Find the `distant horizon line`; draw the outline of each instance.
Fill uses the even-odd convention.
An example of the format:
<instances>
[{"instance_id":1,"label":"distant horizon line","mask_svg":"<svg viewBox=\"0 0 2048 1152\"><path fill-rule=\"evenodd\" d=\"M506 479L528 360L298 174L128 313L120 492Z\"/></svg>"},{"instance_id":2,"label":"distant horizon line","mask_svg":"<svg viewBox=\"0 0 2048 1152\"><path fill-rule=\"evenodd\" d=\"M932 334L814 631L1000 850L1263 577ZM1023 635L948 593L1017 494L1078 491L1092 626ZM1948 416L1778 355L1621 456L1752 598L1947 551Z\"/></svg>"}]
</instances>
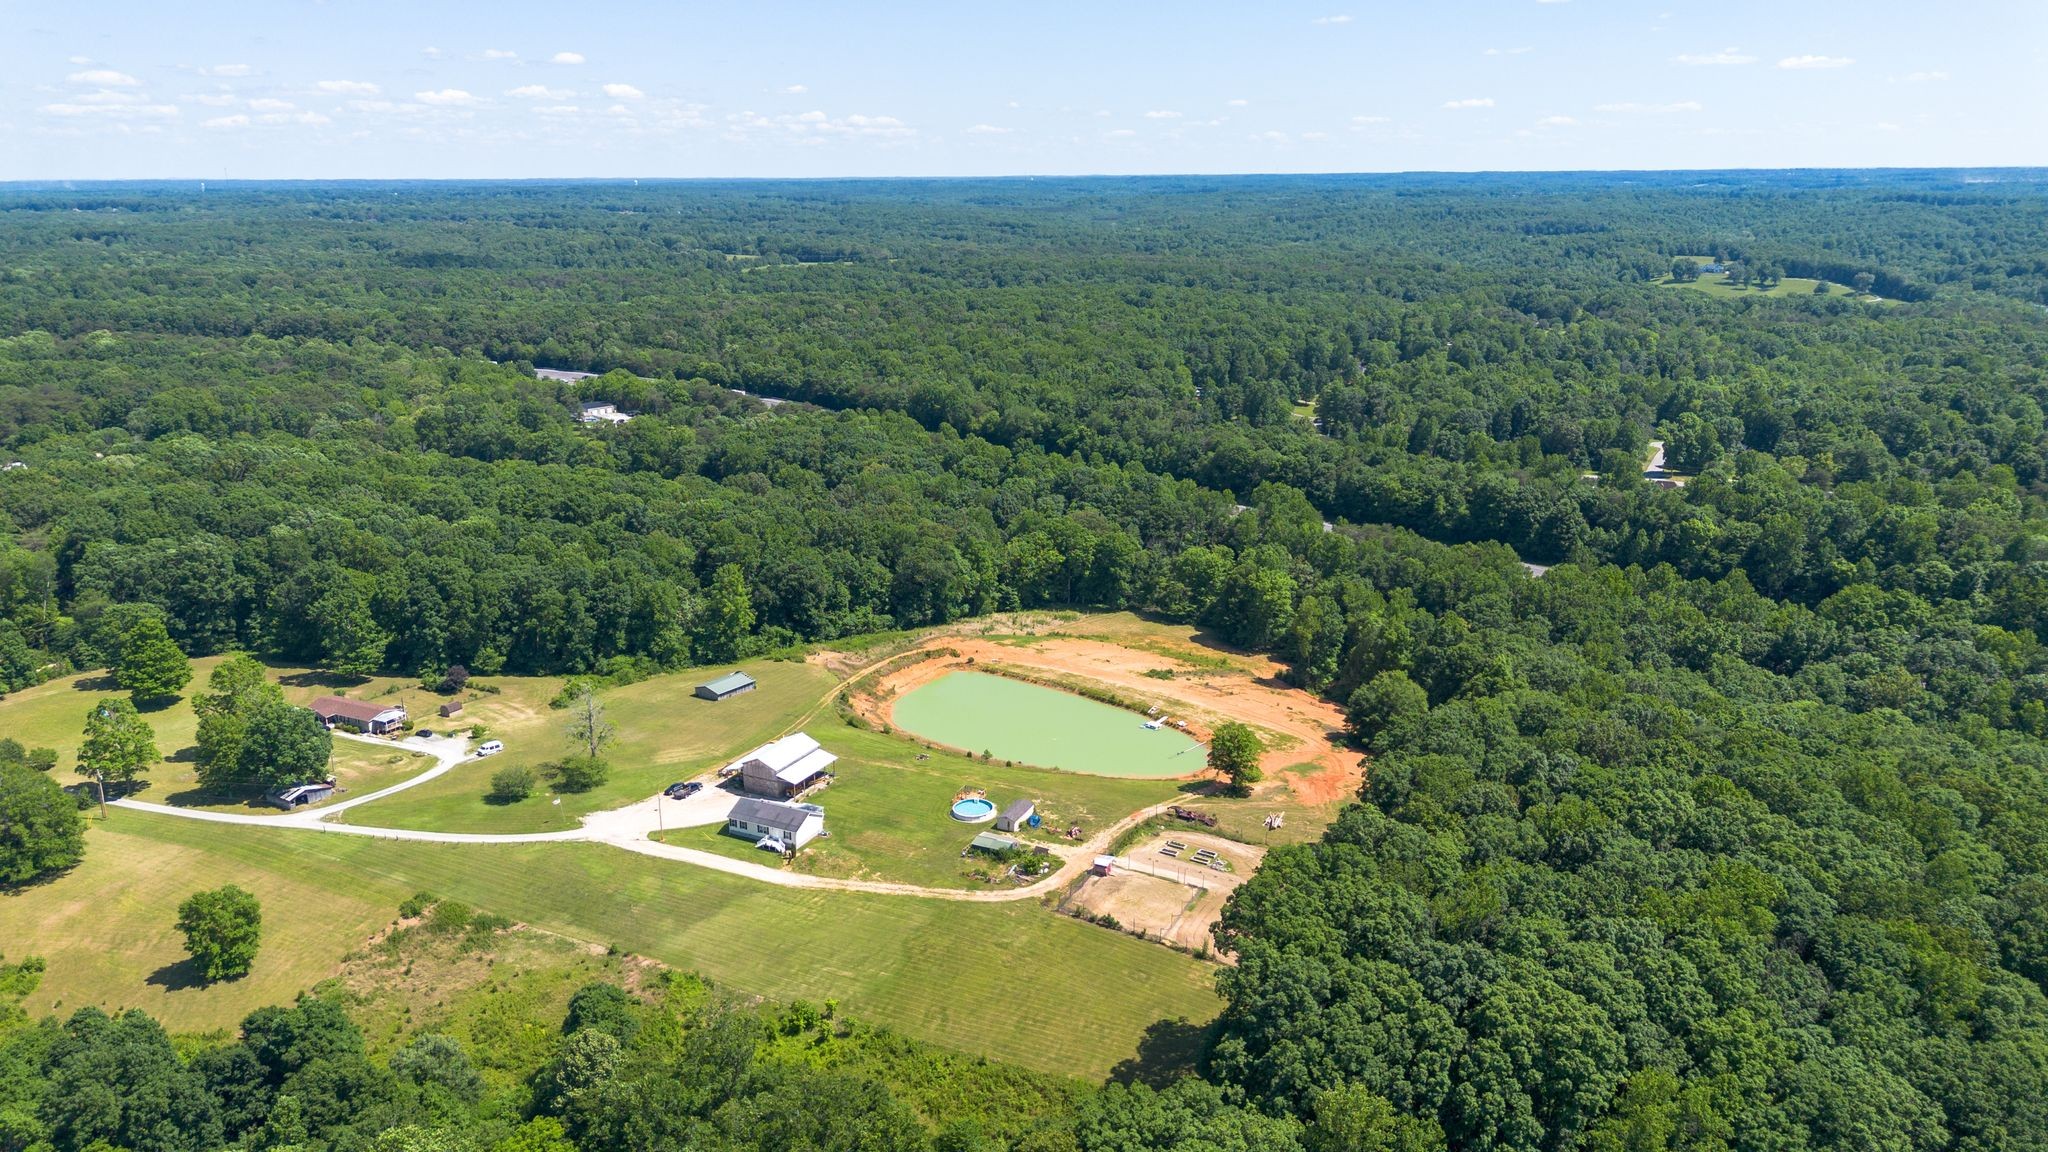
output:
<instances>
[{"instance_id":1,"label":"distant horizon line","mask_svg":"<svg viewBox=\"0 0 2048 1152\"><path fill-rule=\"evenodd\" d=\"M1520 176L1538 177L1728 175L1843 173L1848 174L2026 174L2048 178L2048 165L1993 165L1732 167L1533 169L1502 168L1204 172L1200 171L1139 173L1095 172L1006 173L973 175L917 174L878 175L546 176L213 176L39 177L0 179L0 189L57 189L87 186L203 184L207 185L550 184L727 183L1024 182L1047 180L1289 179Z\"/></svg>"}]
</instances>

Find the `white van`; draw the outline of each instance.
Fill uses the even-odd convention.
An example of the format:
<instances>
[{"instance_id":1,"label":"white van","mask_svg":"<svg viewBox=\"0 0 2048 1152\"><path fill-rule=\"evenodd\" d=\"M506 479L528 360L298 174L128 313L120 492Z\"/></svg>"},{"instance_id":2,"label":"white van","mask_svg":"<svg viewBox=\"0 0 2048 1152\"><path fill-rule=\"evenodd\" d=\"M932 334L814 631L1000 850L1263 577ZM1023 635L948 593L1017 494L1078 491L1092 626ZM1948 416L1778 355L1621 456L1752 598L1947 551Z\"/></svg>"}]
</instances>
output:
<instances>
[{"instance_id":1,"label":"white van","mask_svg":"<svg viewBox=\"0 0 2048 1152\"><path fill-rule=\"evenodd\" d=\"M492 755L502 751L504 747L502 741L492 740L481 744L476 751L475 756L480 757Z\"/></svg>"}]
</instances>

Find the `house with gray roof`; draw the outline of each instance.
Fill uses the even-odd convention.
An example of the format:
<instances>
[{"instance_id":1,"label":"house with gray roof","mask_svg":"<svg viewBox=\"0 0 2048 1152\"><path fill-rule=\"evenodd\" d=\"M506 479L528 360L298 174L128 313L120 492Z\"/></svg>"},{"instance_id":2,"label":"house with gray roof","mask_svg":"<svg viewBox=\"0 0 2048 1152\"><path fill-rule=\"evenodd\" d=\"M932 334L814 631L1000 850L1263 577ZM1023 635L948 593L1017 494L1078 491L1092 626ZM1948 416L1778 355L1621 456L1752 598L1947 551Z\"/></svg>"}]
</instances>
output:
<instances>
[{"instance_id":1,"label":"house with gray roof","mask_svg":"<svg viewBox=\"0 0 2048 1152\"><path fill-rule=\"evenodd\" d=\"M794 852L824 833L824 808L811 804L798 804L743 796L734 805L723 830L727 834L754 842L757 847L771 848L783 852Z\"/></svg>"}]
</instances>

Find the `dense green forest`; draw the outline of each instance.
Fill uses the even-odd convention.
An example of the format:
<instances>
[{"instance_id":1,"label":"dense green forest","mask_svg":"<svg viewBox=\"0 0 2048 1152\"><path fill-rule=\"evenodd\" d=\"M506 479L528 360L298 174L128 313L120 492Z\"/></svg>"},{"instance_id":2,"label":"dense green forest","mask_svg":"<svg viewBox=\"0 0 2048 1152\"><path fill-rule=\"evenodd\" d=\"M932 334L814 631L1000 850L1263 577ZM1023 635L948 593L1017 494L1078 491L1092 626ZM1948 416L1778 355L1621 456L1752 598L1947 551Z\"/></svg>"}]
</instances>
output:
<instances>
[{"instance_id":1,"label":"dense green forest","mask_svg":"<svg viewBox=\"0 0 2048 1152\"><path fill-rule=\"evenodd\" d=\"M145 616L193 655L241 648L342 669L604 672L695 662L1025 606L1138 608L1282 657L1296 683L1346 704L1372 761L1366 790L1318 845L1274 850L1218 928L1242 962L1220 978L1228 1004L1194 1079L1152 1097L1090 1097L1120 1118L1059 1128L1076 1148L2003 1149L2048 1147L2048 200L2037 173L1822 173L793 184L162 186L0 192L0 688L111 663ZM1843 282L1865 273L1884 298L1718 298L1657 282L1681 254L1722 255ZM661 1073L639 1090L689 1095L669 1111L704 1118L807 1085L708 1091L692 1073ZM583 1148L721 1147L707 1131L634 1133L569 1126ZM249 1123L220 1135L254 1150L368 1139ZM601 397L639 415L619 427L579 426L576 404ZM1692 482L1664 489L1641 475L1651 439ZM958 1147L1039 1147L1000 1123ZM607 372L573 384L534 377L533 366ZM72 1020L79 1045L114 1023Z\"/></svg>"}]
</instances>

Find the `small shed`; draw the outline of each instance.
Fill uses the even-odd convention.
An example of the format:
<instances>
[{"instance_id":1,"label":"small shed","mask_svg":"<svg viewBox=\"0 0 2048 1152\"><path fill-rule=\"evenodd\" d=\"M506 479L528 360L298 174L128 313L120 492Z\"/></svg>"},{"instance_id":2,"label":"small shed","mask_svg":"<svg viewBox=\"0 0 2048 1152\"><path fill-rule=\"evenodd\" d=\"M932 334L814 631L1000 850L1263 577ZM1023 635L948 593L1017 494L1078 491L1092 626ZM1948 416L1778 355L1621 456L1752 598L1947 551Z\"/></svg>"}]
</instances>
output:
<instances>
[{"instance_id":1,"label":"small shed","mask_svg":"<svg viewBox=\"0 0 2048 1152\"><path fill-rule=\"evenodd\" d=\"M275 789L265 795L266 802L287 810L324 801L332 797L337 789L332 782L313 782Z\"/></svg>"},{"instance_id":2,"label":"small shed","mask_svg":"<svg viewBox=\"0 0 2048 1152\"><path fill-rule=\"evenodd\" d=\"M1112 875L1116 861L1116 857L1112 855L1101 855L1094 858L1092 869L1095 874L1103 876Z\"/></svg>"},{"instance_id":3,"label":"small shed","mask_svg":"<svg viewBox=\"0 0 2048 1152\"><path fill-rule=\"evenodd\" d=\"M464 704L460 701L450 701L440 705L437 710L440 717L447 718L458 715L463 709Z\"/></svg>"},{"instance_id":4,"label":"small shed","mask_svg":"<svg viewBox=\"0 0 2048 1152\"><path fill-rule=\"evenodd\" d=\"M696 687L693 694L698 698L713 701L720 701L755 689L756 681L751 677L739 671L735 671Z\"/></svg>"},{"instance_id":5,"label":"small shed","mask_svg":"<svg viewBox=\"0 0 2048 1152\"><path fill-rule=\"evenodd\" d=\"M974 837L969 846L969 851L979 851L994 855L1014 850L1019 844L1016 840L986 832L982 832Z\"/></svg>"},{"instance_id":6,"label":"small shed","mask_svg":"<svg viewBox=\"0 0 2048 1152\"><path fill-rule=\"evenodd\" d=\"M1018 832L1028 827L1035 813L1035 802L1028 799L1018 799L1007 805L996 819L994 827L999 831L1010 832Z\"/></svg>"}]
</instances>

